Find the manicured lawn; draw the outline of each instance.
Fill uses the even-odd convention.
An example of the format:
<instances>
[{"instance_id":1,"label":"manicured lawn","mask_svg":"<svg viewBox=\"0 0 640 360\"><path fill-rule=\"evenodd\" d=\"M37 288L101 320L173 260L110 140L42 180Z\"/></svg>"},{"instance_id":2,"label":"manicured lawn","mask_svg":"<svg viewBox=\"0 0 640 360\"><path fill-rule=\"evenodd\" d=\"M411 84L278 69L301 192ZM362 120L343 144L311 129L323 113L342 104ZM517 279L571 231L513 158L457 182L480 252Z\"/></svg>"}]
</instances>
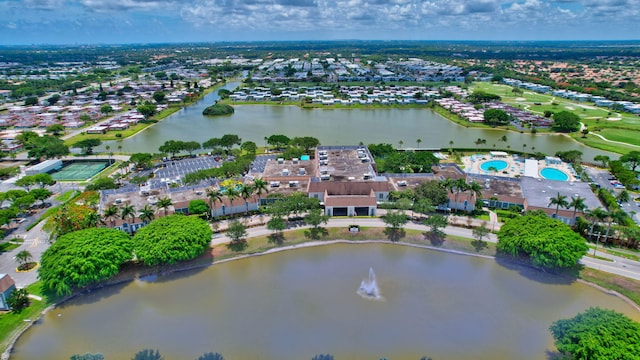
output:
<instances>
[{"instance_id":1,"label":"manicured lawn","mask_svg":"<svg viewBox=\"0 0 640 360\"><path fill-rule=\"evenodd\" d=\"M635 145L640 146L640 137L635 135L639 135L626 129L614 128L604 128L599 131L596 131L595 133L603 136L609 140L628 143Z\"/></svg>"},{"instance_id":2,"label":"manicured lawn","mask_svg":"<svg viewBox=\"0 0 640 360\"><path fill-rule=\"evenodd\" d=\"M0 353L4 351L14 336L20 331L28 326L30 321L35 321L46 307L54 303L58 299L52 299L42 294L40 283L38 282L31 285L27 286L27 291L31 294L42 297L41 301L31 299L31 305L19 313L8 312L0 315Z\"/></svg>"}]
</instances>

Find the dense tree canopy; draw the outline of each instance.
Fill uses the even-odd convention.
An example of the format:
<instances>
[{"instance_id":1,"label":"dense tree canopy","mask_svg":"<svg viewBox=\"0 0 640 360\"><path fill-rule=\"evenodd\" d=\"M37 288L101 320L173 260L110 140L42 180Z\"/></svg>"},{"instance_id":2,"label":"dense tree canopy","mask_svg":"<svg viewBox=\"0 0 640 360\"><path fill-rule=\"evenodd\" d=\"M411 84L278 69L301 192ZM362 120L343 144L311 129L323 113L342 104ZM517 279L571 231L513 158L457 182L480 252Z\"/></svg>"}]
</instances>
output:
<instances>
[{"instance_id":1,"label":"dense tree canopy","mask_svg":"<svg viewBox=\"0 0 640 360\"><path fill-rule=\"evenodd\" d=\"M232 105L217 103L216 104L206 107L203 111L203 115L210 116L229 115L234 113L235 110Z\"/></svg>"},{"instance_id":2,"label":"dense tree canopy","mask_svg":"<svg viewBox=\"0 0 640 360\"><path fill-rule=\"evenodd\" d=\"M488 109L484 111L484 118L486 123L493 125L508 125L510 118L509 114L505 111L500 109Z\"/></svg>"},{"instance_id":3,"label":"dense tree canopy","mask_svg":"<svg viewBox=\"0 0 640 360\"><path fill-rule=\"evenodd\" d=\"M43 253L38 276L42 282L45 289L53 291L59 295L71 294L75 288L81 288L98 283L115 275L119 272L120 265L132 258L133 243L129 235L119 230L104 228L91 228L66 234L60 237Z\"/></svg>"},{"instance_id":4,"label":"dense tree canopy","mask_svg":"<svg viewBox=\"0 0 640 360\"><path fill-rule=\"evenodd\" d=\"M565 132L574 132L580 130L580 117L572 112L566 111L561 111L553 115L554 123L553 128L558 131Z\"/></svg>"},{"instance_id":5,"label":"dense tree canopy","mask_svg":"<svg viewBox=\"0 0 640 360\"><path fill-rule=\"evenodd\" d=\"M575 266L578 260L586 254L588 248L583 237L572 231L569 226L555 219L550 218L542 211L530 212L523 216L508 220L501 228L498 234L497 250L512 256L528 256L534 265L546 268L563 268Z\"/></svg>"},{"instance_id":6,"label":"dense tree canopy","mask_svg":"<svg viewBox=\"0 0 640 360\"><path fill-rule=\"evenodd\" d=\"M570 319L565 319L554 322L550 329L555 341L557 349L569 359L582 360L607 360L611 359L624 360L640 360L640 324L633 321L624 315L611 310L603 309L595 307L587 310Z\"/></svg>"},{"instance_id":7,"label":"dense tree canopy","mask_svg":"<svg viewBox=\"0 0 640 360\"><path fill-rule=\"evenodd\" d=\"M207 222L196 217L185 216L181 215L169 215L171 216L162 217L152 222L138 231L134 237L134 250L136 257L146 265L151 266L161 264L172 264L181 261L189 260L203 253L208 246L211 240L212 232Z\"/></svg>"}]
</instances>

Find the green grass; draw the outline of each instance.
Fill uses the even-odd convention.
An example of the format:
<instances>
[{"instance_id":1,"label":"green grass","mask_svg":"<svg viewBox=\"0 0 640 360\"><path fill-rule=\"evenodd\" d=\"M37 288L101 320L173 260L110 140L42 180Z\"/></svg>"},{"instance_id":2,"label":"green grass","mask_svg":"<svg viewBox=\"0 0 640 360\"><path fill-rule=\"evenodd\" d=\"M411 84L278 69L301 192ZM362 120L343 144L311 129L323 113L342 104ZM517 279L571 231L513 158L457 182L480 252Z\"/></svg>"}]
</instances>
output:
<instances>
[{"instance_id":1,"label":"green grass","mask_svg":"<svg viewBox=\"0 0 640 360\"><path fill-rule=\"evenodd\" d=\"M9 242L5 242L0 244L0 253L10 251L20 246L20 244L16 243Z\"/></svg>"},{"instance_id":2,"label":"green grass","mask_svg":"<svg viewBox=\"0 0 640 360\"><path fill-rule=\"evenodd\" d=\"M634 133L629 131L628 129L610 128L604 128L595 132L595 133L603 136L609 140L615 141L622 142L635 145L640 147L640 137L634 136Z\"/></svg>"},{"instance_id":3,"label":"green grass","mask_svg":"<svg viewBox=\"0 0 640 360\"><path fill-rule=\"evenodd\" d=\"M19 313L7 312L9 313L0 314L0 353L4 351L16 335L21 331L27 328L30 322L37 320L43 310L54 303L58 299L49 297L43 294L39 281L26 287L30 295L31 294L42 297L42 301L31 299L31 305Z\"/></svg>"},{"instance_id":4,"label":"green grass","mask_svg":"<svg viewBox=\"0 0 640 360\"><path fill-rule=\"evenodd\" d=\"M62 203L64 203L72 199L78 195L79 195L80 192L77 190L69 190L57 196L57 200L61 202Z\"/></svg>"}]
</instances>

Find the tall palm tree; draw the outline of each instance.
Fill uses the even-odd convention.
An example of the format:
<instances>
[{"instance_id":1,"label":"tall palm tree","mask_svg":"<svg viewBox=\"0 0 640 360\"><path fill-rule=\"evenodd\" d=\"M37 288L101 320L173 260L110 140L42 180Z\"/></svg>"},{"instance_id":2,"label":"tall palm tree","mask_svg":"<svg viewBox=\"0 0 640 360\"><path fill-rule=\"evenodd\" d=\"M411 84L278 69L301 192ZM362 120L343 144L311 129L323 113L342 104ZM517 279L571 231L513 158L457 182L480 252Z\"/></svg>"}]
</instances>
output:
<instances>
[{"instance_id":1,"label":"tall palm tree","mask_svg":"<svg viewBox=\"0 0 640 360\"><path fill-rule=\"evenodd\" d=\"M164 216L166 217L168 214L168 208L172 206L173 205L172 200L168 197L164 197L159 199L156 205L158 209L163 209L164 211Z\"/></svg>"},{"instance_id":2,"label":"tall palm tree","mask_svg":"<svg viewBox=\"0 0 640 360\"><path fill-rule=\"evenodd\" d=\"M559 207L562 206L563 208L567 208L569 204L566 199L567 199L567 196L563 195L562 195L558 192L556 197L550 199L550 203L547 205L550 206L555 205L556 207L555 218L559 217L558 216Z\"/></svg>"},{"instance_id":3,"label":"tall palm tree","mask_svg":"<svg viewBox=\"0 0 640 360\"><path fill-rule=\"evenodd\" d=\"M587 210L585 213L585 217L589 219L591 223L589 231L589 238L591 239L593 234L593 230L596 223L596 222L604 220L607 217L608 213L602 208L600 207L596 207L598 208Z\"/></svg>"},{"instance_id":4,"label":"tall palm tree","mask_svg":"<svg viewBox=\"0 0 640 360\"><path fill-rule=\"evenodd\" d=\"M119 210L117 206L113 205L108 206L103 212L103 218L108 219L111 221L111 227L115 227L115 217L119 214Z\"/></svg>"},{"instance_id":5,"label":"tall palm tree","mask_svg":"<svg viewBox=\"0 0 640 360\"><path fill-rule=\"evenodd\" d=\"M261 178L255 178L254 181L253 185L255 193L259 196L261 196L263 192L268 193L268 185L267 181L266 181Z\"/></svg>"},{"instance_id":6,"label":"tall palm tree","mask_svg":"<svg viewBox=\"0 0 640 360\"><path fill-rule=\"evenodd\" d=\"M152 222L155 217L155 212L151 206L147 204L143 206L143 208L139 210L139 218L144 222Z\"/></svg>"},{"instance_id":7,"label":"tall palm tree","mask_svg":"<svg viewBox=\"0 0 640 360\"><path fill-rule=\"evenodd\" d=\"M418 138L416 141L417 145L417 148L420 148L420 144L422 143L422 139Z\"/></svg>"},{"instance_id":8,"label":"tall palm tree","mask_svg":"<svg viewBox=\"0 0 640 360\"><path fill-rule=\"evenodd\" d=\"M452 151L454 143L454 142L455 141L451 140L449 142L450 149L449 147L449 152L452 153L453 149Z\"/></svg>"},{"instance_id":9,"label":"tall palm tree","mask_svg":"<svg viewBox=\"0 0 640 360\"><path fill-rule=\"evenodd\" d=\"M578 196L575 199L572 195L571 199L571 203L570 201L567 208L572 208L574 209L572 218L575 220L577 211L583 212L587 207L585 203L585 198Z\"/></svg>"},{"instance_id":10,"label":"tall palm tree","mask_svg":"<svg viewBox=\"0 0 640 360\"><path fill-rule=\"evenodd\" d=\"M468 200L470 203L472 195L476 195L479 200L482 196L482 192L483 186L478 183L474 181L472 181L467 185L467 189L469 192L469 196Z\"/></svg>"},{"instance_id":11,"label":"tall palm tree","mask_svg":"<svg viewBox=\"0 0 640 360\"><path fill-rule=\"evenodd\" d=\"M397 143L399 144L399 148L401 149L404 143L403 140L401 140Z\"/></svg>"},{"instance_id":12,"label":"tall palm tree","mask_svg":"<svg viewBox=\"0 0 640 360\"><path fill-rule=\"evenodd\" d=\"M458 197L460 192L463 192L467 190L468 188L468 184L466 183L466 179L462 178L460 178L454 181L456 191L455 195L455 199L456 205L458 202Z\"/></svg>"},{"instance_id":13,"label":"tall palm tree","mask_svg":"<svg viewBox=\"0 0 640 360\"><path fill-rule=\"evenodd\" d=\"M121 208L120 212L120 216L123 221L125 221L127 217L130 217L133 222L134 222L136 213L135 209L133 205L125 205Z\"/></svg>"},{"instance_id":14,"label":"tall palm tree","mask_svg":"<svg viewBox=\"0 0 640 360\"><path fill-rule=\"evenodd\" d=\"M525 150L527 146L527 144L523 143L522 145L523 151L523 155L525 152Z\"/></svg>"},{"instance_id":15,"label":"tall palm tree","mask_svg":"<svg viewBox=\"0 0 640 360\"><path fill-rule=\"evenodd\" d=\"M234 206L232 205L234 200L240 197L240 194L238 190L235 189L237 188L227 188L229 189L225 189L224 194L228 200L232 208Z\"/></svg>"},{"instance_id":16,"label":"tall palm tree","mask_svg":"<svg viewBox=\"0 0 640 360\"><path fill-rule=\"evenodd\" d=\"M608 243L610 230L613 222L618 222L623 218L625 213L622 210L618 209L613 209L608 212L607 219L607 228L604 238L605 236L605 241L607 241Z\"/></svg>"},{"instance_id":17,"label":"tall palm tree","mask_svg":"<svg viewBox=\"0 0 640 360\"><path fill-rule=\"evenodd\" d=\"M215 211L215 207L214 207L216 202L222 202L224 195L219 189L211 188L206 190L206 195L209 200L209 206L211 210L211 214L212 218Z\"/></svg>"},{"instance_id":18,"label":"tall palm tree","mask_svg":"<svg viewBox=\"0 0 640 360\"><path fill-rule=\"evenodd\" d=\"M254 191L253 186L246 184L242 184L239 189L238 192L240 196L244 199L246 207L246 212L244 213L248 214L249 210L249 208L248 199L252 196Z\"/></svg>"}]
</instances>

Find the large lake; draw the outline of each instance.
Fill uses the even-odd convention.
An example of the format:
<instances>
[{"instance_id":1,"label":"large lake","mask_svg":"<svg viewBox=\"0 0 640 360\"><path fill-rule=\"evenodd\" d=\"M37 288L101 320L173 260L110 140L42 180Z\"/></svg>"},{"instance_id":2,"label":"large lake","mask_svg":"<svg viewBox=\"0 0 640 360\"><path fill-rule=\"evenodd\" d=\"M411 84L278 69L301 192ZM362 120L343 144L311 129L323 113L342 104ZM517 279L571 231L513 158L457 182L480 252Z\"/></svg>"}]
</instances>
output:
<instances>
[{"instance_id":1,"label":"large lake","mask_svg":"<svg viewBox=\"0 0 640 360\"><path fill-rule=\"evenodd\" d=\"M640 314L620 299L579 283L569 283L557 277L525 268L498 265L496 261L387 244L349 245L344 244L302 249L214 265L205 269L162 277L156 282L137 281L97 291L71 301L52 311L23 335L16 345L13 360L68 359L73 353L100 352L108 359L130 359L136 351L146 348L159 349L166 359L194 359L205 352L220 352L227 359L310 359L314 354L331 353L338 359L368 359L416 360L425 355L437 360L478 359L547 359L554 346L548 328L555 320L571 317L594 305L620 311L639 321ZM362 279L366 277L371 266L375 271L384 301L363 299L356 292Z\"/></svg>"},{"instance_id":2,"label":"large lake","mask_svg":"<svg viewBox=\"0 0 640 360\"><path fill-rule=\"evenodd\" d=\"M185 108L135 136L121 141L104 142L114 150L121 145L124 152L157 152L160 145L169 139L203 142L213 137L220 137L225 134L237 134L245 141L253 141L260 145L265 145L264 138L274 134L284 134L290 137L299 136L312 136L318 138L323 145L351 145L377 143L389 143L398 147L400 140L404 143L403 147L417 147L416 139L421 139L420 147L439 148L449 148L449 142L453 141L455 147L474 148L476 139L486 139L483 149L506 148L507 144L514 150L523 150L522 144L526 144L525 151L535 150L552 155L557 151L582 150L584 159L591 159L596 155L605 153L612 157L617 155L586 147L563 135L538 135L493 129L468 128L458 125L427 109L303 109L297 106L236 105L234 115L222 117L207 117L202 115L202 110L219 98L216 92L212 92L192 106ZM239 84L230 82L223 87L232 90ZM498 139L507 134L508 143L503 143Z\"/></svg>"}]
</instances>

